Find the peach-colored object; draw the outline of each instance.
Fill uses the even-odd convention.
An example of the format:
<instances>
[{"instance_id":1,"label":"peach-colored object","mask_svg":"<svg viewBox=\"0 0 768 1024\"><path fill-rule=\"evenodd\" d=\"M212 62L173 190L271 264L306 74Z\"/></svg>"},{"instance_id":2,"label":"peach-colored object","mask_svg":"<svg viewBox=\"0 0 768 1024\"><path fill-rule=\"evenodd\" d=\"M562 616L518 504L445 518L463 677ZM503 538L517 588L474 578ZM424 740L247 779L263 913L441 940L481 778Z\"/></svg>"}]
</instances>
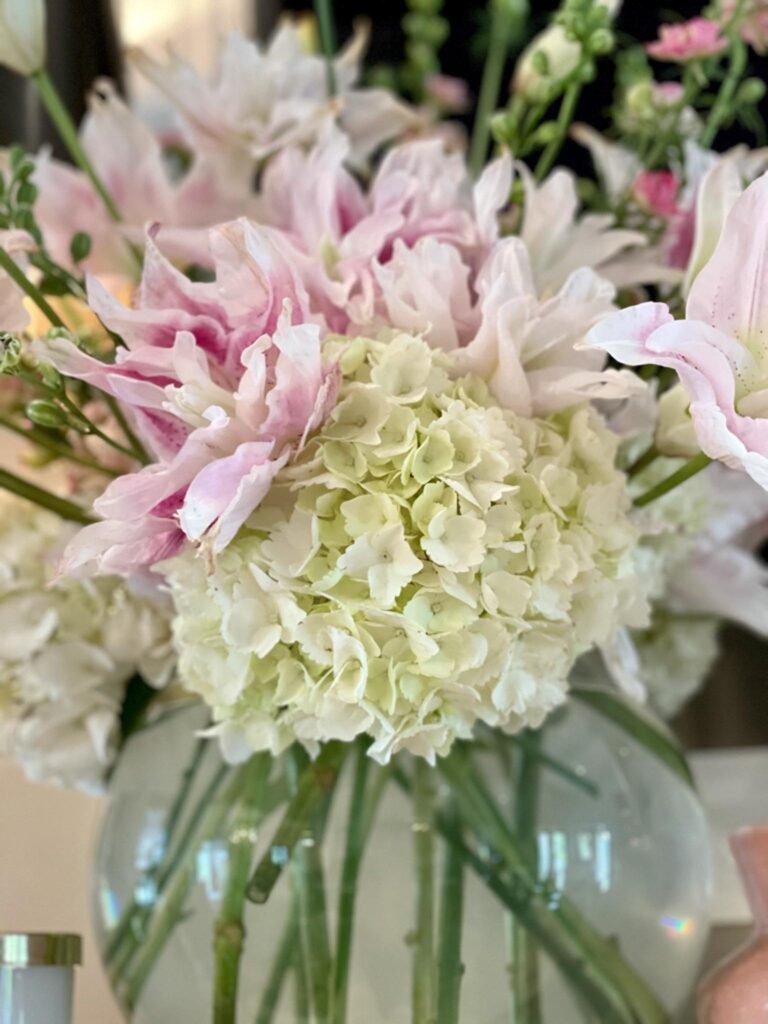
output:
<instances>
[{"instance_id":1,"label":"peach-colored object","mask_svg":"<svg viewBox=\"0 0 768 1024\"><path fill-rule=\"evenodd\" d=\"M744 828L732 836L730 843L756 923L756 930L748 945L725 961L710 974L701 985L698 998L698 1024L768 1024L768 825Z\"/></svg>"}]
</instances>

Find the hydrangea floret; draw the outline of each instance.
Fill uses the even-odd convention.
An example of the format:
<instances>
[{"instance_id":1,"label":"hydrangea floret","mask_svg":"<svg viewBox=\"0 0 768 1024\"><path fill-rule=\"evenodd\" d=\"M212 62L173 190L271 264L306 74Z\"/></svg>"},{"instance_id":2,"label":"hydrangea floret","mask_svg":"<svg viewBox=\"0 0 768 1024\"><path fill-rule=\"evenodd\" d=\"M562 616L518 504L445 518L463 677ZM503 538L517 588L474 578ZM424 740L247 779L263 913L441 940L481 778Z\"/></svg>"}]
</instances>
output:
<instances>
[{"instance_id":1,"label":"hydrangea floret","mask_svg":"<svg viewBox=\"0 0 768 1024\"><path fill-rule=\"evenodd\" d=\"M338 360L343 375L337 405L303 451L277 474L269 493L227 548L211 559L207 550L189 549L158 567L167 575L176 604L175 634L183 683L211 705L226 756L235 761L260 748L279 752L296 738L312 752L322 741L371 735L370 755L384 763L401 748L434 760L479 720L511 731L538 723L565 698L569 671L577 655L612 636L618 625L645 621L632 571L636 531L628 519L625 477L615 466L616 440L590 405L580 405L542 419L525 418L498 406L480 377L459 375L453 357L429 347L422 338L389 330L373 339L328 337L325 355Z\"/></svg>"}]
</instances>

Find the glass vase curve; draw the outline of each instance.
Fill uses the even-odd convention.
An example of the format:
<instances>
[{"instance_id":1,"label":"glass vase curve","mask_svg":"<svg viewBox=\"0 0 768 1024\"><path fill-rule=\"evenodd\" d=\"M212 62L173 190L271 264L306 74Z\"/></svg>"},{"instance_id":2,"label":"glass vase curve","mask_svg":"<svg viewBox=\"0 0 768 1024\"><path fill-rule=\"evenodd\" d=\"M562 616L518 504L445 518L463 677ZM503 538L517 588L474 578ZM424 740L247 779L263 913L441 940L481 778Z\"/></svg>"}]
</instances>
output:
<instances>
[{"instance_id":1,"label":"glass vase curve","mask_svg":"<svg viewBox=\"0 0 768 1024\"><path fill-rule=\"evenodd\" d=\"M178 709L131 739L114 776L98 847L94 875L94 909L103 956L118 998L135 1024L220 1024L296 1024L307 1021L340 1024L508 1023L555 1024L620 1021L624 1000L641 1024L664 1024L690 997L707 937L712 874L706 820L694 792L644 748L597 712L575 701L550 718L540 733L506 738L487 731L456 753L458 771L417 767L412 758L399 758L385 774L355 746L342 752L339 778L298 829L295 847L274 842L303 763L285 754L270 765L261 818L247 821L236 769L223 766L214 745L193 736L204 722L199 708ZM259 863L273 883L263 904L240 898L243 932L235 927L237 990L222 1001L219 953L222 905L232 906L227 887L245 842L247 874ZM352 812L360 778L370 804ZM310 983L328 977L327 1006ZM569 974L569 964L582 957L595 968ZM350 848L360 856L350 874ZM578 979L601 974L594 986Z\"/></svg>"}]
</instances>

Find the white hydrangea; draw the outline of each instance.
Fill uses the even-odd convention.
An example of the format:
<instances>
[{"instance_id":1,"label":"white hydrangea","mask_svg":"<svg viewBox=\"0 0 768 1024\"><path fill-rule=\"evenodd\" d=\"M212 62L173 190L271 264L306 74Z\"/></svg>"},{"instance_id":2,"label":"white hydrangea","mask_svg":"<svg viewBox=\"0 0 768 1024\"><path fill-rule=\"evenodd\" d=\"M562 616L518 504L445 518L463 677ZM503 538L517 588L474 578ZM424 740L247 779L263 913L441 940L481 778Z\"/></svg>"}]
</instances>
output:
<instances>
[{"instance_id":1,"label":"white hydrangea","mask_svg":"<svg viewBox=\"0 0 768 1024\"><path fill-rule=\"evenodd\" d=\"M431 759L448 750L455 737L469 737L477 719L510 731L539 723L564 699L573 659L597 643L607 642L619 625L645 622L645 609L638 609L632 568L636 531L628 520L625 478L615 467L616 440L592 408L583 406L543 419L525 419L496 406L478 377L452 378L453 360L408 334L395 334L376 339L330 340L330 355L339 355L344 378L336 408L296 462L279 473L270 494L229 547L214 559L190 550L159 567L167 574L176 605L175 634L183 683L212 707L225 753L233 761L261 748L278 752L296 738L312 751L322 741L370 734L372 756L383 762L401 748Z\"/></svg>"},{"instance_id":2,"label":"white hydrangea","mask_svg":"<svg viewBox=\"0 0 768 1024\"><path fill-rule=\"evenodd\" d=\"M58 554L73 530L54 515L0 491L0 750L18 761L31 779L75 787L91 792L99 791L115 753L118 720L128 679L138 671L151 685L162 686L173 670L173 653L167 614L155 598L134 593L124 581L108 577L84 581L62 580L52 583Z\"/></svg>"},{"instance_id":3,"label":"white hydrangea","mask_svg":"<svg viewBox=\"0 0 768 1024\"><path fill-rule=\"evenodd\" d=\"M634 635L643 681L647 689L650 700L658 714L667 719L674 717L689 699L697 693L713 666L719 652L719 640L720 620L710 616L698 617L670 614L660 609L653 617L651 627Z\"/></svg>"},{"instance_id":4,"label":"white hydrangea","mask_svg":"<svg viewBox=\"0 0 768 1024\"><path fill-rule=\"evenodd\" d=\"M646 507L638 523L645 533L636 551L637 572L652 608L650 619L641 629L616 637L603 653L609 670L619 684L637 694L645 693L657 711L665 717L672 717L703 684L718 653L718 631L723 621L737 622L761 636L768 636L768 568L751 552L762 543L768 531L768 494L746 476L735 474L718 465L713 465ZM678 459L658 458L633 481L632 490L641 493L671 474L682 464Z\"/></svg>"}]
</instances>

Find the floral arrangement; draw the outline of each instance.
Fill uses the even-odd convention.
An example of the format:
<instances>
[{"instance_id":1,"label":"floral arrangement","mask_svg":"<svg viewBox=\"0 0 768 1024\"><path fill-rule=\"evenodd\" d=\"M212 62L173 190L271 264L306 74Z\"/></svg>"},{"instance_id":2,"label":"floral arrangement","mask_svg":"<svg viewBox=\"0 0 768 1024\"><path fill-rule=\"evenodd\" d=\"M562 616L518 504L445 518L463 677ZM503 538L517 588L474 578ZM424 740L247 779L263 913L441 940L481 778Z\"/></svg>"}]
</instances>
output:
<instances>
[{"instance_id":1,"label":"floral arrangement","mask_svg":"<svg viewBox=\"0 0 768 1024\"><path fill-rule=\"evenodd\" d=\"M209 710L207 737L233 765L298 747L326 766L355 741L384 766L403 750L434 765L487 728L510 734L538 727L590 679L670 716L702 683L718 651L718 625L728 619L768 636L767 571L755 554L768 532L768 427L764 253L768 237L768 149L716 149L719 132L737 118L758 131L763 82L747 76L749 49L765 50L767 13L761 0L716 3L690 22L661 25L657 40L617 50L615 2L570 0L516 58L508 96L501 89L519 14L512 0L492 1L489 51L471 142L455 117L469 106L467 86L440 73L439 50L446 26L438 4L410 3L405 62L363 85L361 35L336 56L329 6L319 3L321 54L288 22L264 48L231 36L211 81L173 54L166 64L139 52L130 56L174 110L179 136L172 155L109 83L97 83L78 133L45 71L43 0L0 2L0 60L35 84L74 161L12 149L3 155L0 188L0 427L4 436L0 533L0 746L35 778L94 790L106 784L129 734L163 709L194 700ZM577 120L581 93L611 58L618 68L610 128L605 136ZM589 180L557 165L565 144L581 146L595 163ZM661 1021L643 995L626 1021Z\"/></svg>"}]
</instances>

